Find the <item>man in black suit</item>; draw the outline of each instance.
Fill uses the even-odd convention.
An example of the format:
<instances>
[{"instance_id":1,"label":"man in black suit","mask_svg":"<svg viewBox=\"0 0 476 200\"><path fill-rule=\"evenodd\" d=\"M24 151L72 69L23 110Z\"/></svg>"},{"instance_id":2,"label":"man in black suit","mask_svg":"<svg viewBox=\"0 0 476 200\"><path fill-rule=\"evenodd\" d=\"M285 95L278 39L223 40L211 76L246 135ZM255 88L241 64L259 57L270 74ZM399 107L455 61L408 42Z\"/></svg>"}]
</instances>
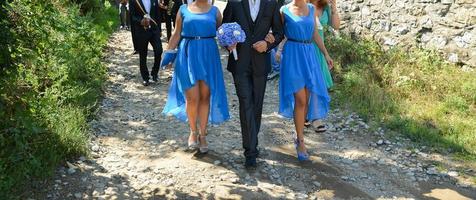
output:
<instances>
[{"instance_id":1,"label":"man in black suit","mask_svg":"<svg viewBox=\"0 0 476 200\"><path fill-rule=\"evenodd\" d=\"M154 65L151 72L153 82L157 82L158 78L158 73L160 65L162 50L163 52L161 41L161 14L159 4L157 0L130 0L129 2L132 21L132 27L134 30L134 37L137 49L139 51L140 63L140 71L143 81L143 86L149 86L150 76L146 61L147 61L147 56L148 46L149 42L152 46L154 51Z\"/></svg>"},{"instance_id":2,"label":"man in black suit","mask_svg":"<svg viewBox=\"0 0 476 200\"><path fill-rule=\"evenodd\" d=\"M283 38L283 27L279 11L279 7L276 0L229 0L223 14L223 23L237 22L246 33L246 41L227 48L230 50L236 48L238 53L238 61L230 54L227 68L233 75L236 91L239 99L240 109L240 118L244 152L246 158L245 167L256 167L256 158L259 153L257 149L258 141L258 134L260 127L264 95L266 86L267 76L271 68L269 51L278 45ZM265 38L271 29L275 39L273 43L266 42Z\"/></svg>"}]
</instances>

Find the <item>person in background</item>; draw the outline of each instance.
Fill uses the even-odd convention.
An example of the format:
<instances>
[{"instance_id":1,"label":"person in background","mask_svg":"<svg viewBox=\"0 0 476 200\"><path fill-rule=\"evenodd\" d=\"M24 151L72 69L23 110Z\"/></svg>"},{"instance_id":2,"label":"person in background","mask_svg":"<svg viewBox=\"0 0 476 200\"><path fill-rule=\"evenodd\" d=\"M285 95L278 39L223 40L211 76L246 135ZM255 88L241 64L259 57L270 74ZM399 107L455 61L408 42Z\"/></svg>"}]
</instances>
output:
<instances>
[{"instance_id":1,"label":"person in background","mask_svg":"<svg viewBox=\"0 0 476 200\"><path fill-rule=\"evenodd\" d=\"M316 8L316 12L319 19L316 27L318 31L319 35L324 42L324 29L329 26L336 30L339 30L340 24L340 19L337 10L335 0L311 0L311 2ZM320 63L320 69L321 69L326 86L329 90L333 86L333 82L329 66L328 66L323 53L316 47L316 54ZM318 119L311 122L307 122L306 125L311 127L317 132L325 132L327 129L324 123L321 120L323 119Z\"/></svg>"},{"instance_id":2,"label":"person in background","mask_svg":"<svg viewBox=\"0 0 476 200\"><path fill-rule=\"evenodd\" d=\"M162 17L164 24L165 22L166 28L166 32L167 40L168 42L170 38L172 33L172 20L173 20L172 16L172 12L173 4L176 2L173 0L160 0L160 7L161 11L159 11L163 14Z\"/></svg>"},{"instance_id":3,"label":"person in background","mask_svg":"<svg viewBox=\"0 0 476 200\"><path fill-rule=\"evenodd\" d=\"M140 72L143 80L142 84L146 86L150 85L150 74L147 65L147 55L149 42L152 46L154 51L154 65L151 72L153 82L157 82L160 65L162 51L161 36L161 11L157 0L130 0L129 2L132 21L132 29L134 29L133 40L135 43L139 53L140 65Z\"/></svg>"},{"instance_id":4,"label":"person in background","mask_svg":"<svg viewBox=\"0 0 476 200\"><path fill-rule=\"evenodd\" d=\"M271 70L270 73L269 73L267 78L268 80L272 80L273 79L279 75L280 67L280 60L278 60L276 54L277 56L277 48L275 48L270 51L271 66Z\"/></svg>"},{"instance_id":5,"label":"person in background","mask_svg":"<svg viewBox=\"0 0 476 200\"><path fill-rule=\"evenodd\" d=\"M174 3L173 4L171 11L172 22L174 29L176 26L176 17L180 7L184 4L182 0L173 0Z\"/></svg>"},{"instance_id":6,"label":"person in background","mask_svg":"<svg viewBox=\"0 0 476 200\"><path fill-rule=\"evenodd\" d=\"M130 26L130 19L129 14L130 16L129 9L129 5L128 0L120 0L119 5L119 15L121 23L120 29L124 29L128 30Z\"/></svg>"},{"instance_id":7,"label":"person in background","mask_svg":"<svg viewBox=\"0 0 476 200\"><path fill-rule=\"evenodd\" d=\"M268 80L272 79L278 75L279 75L281 63L282 55L283 48L286 42L287 42L287 38L285 36L278 46L271 51L271 54L270 52L271 58L272 70L268 76ZM270 42L273 41L274 41L274 39L269 33L266 39L266 41Z\"/></svg>"},{"instance_id":8,"label":"person in background","mask_svg":"<svg viewBox=\"0 0 476 200\"><path fill-rule=\"evenodd\" d=\"M268 75L268 80L270 80L278 76L279 74L280 68L280 64L282 48L283 46L286 41L285 37L281 42L278 47L273 48L270 52L271 65L272 67L270 72ZM279 7L283 7L282 6L291 2L291 0L277 0ZM271 31L267 36L266 39L267 42L272 43L274 42L274 38Z\"/></svg>"}]
</instances>

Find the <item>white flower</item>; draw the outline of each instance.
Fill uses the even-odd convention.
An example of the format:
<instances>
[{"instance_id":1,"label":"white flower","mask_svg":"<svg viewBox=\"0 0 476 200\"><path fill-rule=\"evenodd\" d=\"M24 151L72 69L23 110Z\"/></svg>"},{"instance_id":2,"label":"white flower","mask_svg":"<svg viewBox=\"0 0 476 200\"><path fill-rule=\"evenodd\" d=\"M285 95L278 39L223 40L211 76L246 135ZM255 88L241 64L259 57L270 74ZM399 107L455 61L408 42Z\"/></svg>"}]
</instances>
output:
<instances>
[{"instance_id":1,"label":"white flower","mask_svg":"<svg viewBox=\"0 0 476 200\"><path fill-rule=\"evenodd\" d=\"M233 35L236 36L242 35L241 34L241 32L236 30L234 32L233 30Z\"/></svg>"},{"instance_id":2,"label":"white flower","mask_svg":"<svg viewBox=\"0 0 476 200\"><path fill-rule=\"evenodd\" d=\"M223 29L219 29L218 33L222 35L224 34L224 30Z\"/></svg>"}]
</instances>

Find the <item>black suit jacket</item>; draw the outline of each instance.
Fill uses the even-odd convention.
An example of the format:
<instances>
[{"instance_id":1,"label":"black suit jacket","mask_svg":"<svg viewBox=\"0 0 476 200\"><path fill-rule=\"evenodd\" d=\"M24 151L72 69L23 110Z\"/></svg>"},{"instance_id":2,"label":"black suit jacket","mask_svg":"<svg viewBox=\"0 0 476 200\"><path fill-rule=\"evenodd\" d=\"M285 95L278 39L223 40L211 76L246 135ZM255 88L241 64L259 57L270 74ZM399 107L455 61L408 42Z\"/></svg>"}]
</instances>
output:
<instances>
[{"instance_id":1,"label":"black suit jacket","mask_svg":"<svg viewBox=\"0 0 476 200\"><path fill-rule=\"evenodd\" d=\"M141 24L142 18L143 20L145 8L142 2L142 0L129 0L129 5L130 13L132 21L132 28L135 28L136 31L144 31L144 27ZM150 0L151 2L151 7L149 15L157 24L156 26L152 21L151 24L150 22L152 31L160 33L161 29L161 25L160 27L161 21L162 13L160 10L159 4L158 0Z\"/></svg>"},{"instance_id":2,"label":"black suit jacket","mask_svg":"<svg viewBox=\"0 0 476 200\"><path fill-rule=\"evenodd\" d=\"M268 74L271 68L271 64L269 55L269 51L278 45L283 38L283 24L282 24L279 10L280 8L276 0L261 0L260 5L260 10L255 22L253 22L250 13L250 9L248 0L229 0L223 14L223 23L237 22L246 33L246 42L237 44L238 58L237 62L231 54L229 57L227 69L233 73L238 73L252 66L254 75L264 75ZM264 53L257 52L252 46L256 42L264 39L271 29L275 38L275 42L268 45L268 51Z\"/></svg>"},{"instance_id":3,"label":"black suit jacket","mask_svg":"<svg viewBox=\"0 0 476 200\"><path fill-rule=\"evenodd\" d=\"M177 14L180 7L183 3L182 4L182 0L174 0L174 2L175 2L173 7L172 10L172 17L174 18L171 18L175 21L176 14Z\"/></svg>"}]
</instances>

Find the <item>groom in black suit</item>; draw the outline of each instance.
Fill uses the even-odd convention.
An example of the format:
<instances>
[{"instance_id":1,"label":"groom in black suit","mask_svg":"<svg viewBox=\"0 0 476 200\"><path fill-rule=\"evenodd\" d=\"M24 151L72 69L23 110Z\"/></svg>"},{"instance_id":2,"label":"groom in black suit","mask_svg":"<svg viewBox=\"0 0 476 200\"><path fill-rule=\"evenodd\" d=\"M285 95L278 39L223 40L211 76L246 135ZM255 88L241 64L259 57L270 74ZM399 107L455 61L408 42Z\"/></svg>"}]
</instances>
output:
<instances>
[{"instance_id":1,"label":"groom in black suit","mask_svg":"<svg viewBox=\"0 0 476 200\"><path fill-rule=\"evenodd\" d=\"M158 74L162 51L163 51L161 41L161 15L164 14L160 12L159 4L157 0L129 0L129 4L132 23L134 45L139 54L140 62L140 71L143 81L143 86L149 86L150 76L147 64L147 55L149 42L152 46L154 51L154 65L151 72L152 77L152 81L156 82L158 78Z\"/></svg>"},{"instance_id":2,"label":"groom in black suit","mask_svg":"<svg viewBox=\"0 0 476 200\"><path fill-rule=\"evenodd\" d=\"M278 45L283 38L283 27L279 11L280 8L276 0L229 0L223 14L223 23L237 22L246 33L246 41L232 46L228 47L229 50L236 48L238 53L238 61L230 54L227 68L233 75L236 91L239 99L240 109L240 118L244 152L246 158L245 167L256 167L256 158L259 153L257 149L258 141L258 133L260 128L263 103L266 85L267 77L271 67L269 51ZM273 43L265 41L266 35L271 31L275 39Z\"/></svg>"}]
</instances>

